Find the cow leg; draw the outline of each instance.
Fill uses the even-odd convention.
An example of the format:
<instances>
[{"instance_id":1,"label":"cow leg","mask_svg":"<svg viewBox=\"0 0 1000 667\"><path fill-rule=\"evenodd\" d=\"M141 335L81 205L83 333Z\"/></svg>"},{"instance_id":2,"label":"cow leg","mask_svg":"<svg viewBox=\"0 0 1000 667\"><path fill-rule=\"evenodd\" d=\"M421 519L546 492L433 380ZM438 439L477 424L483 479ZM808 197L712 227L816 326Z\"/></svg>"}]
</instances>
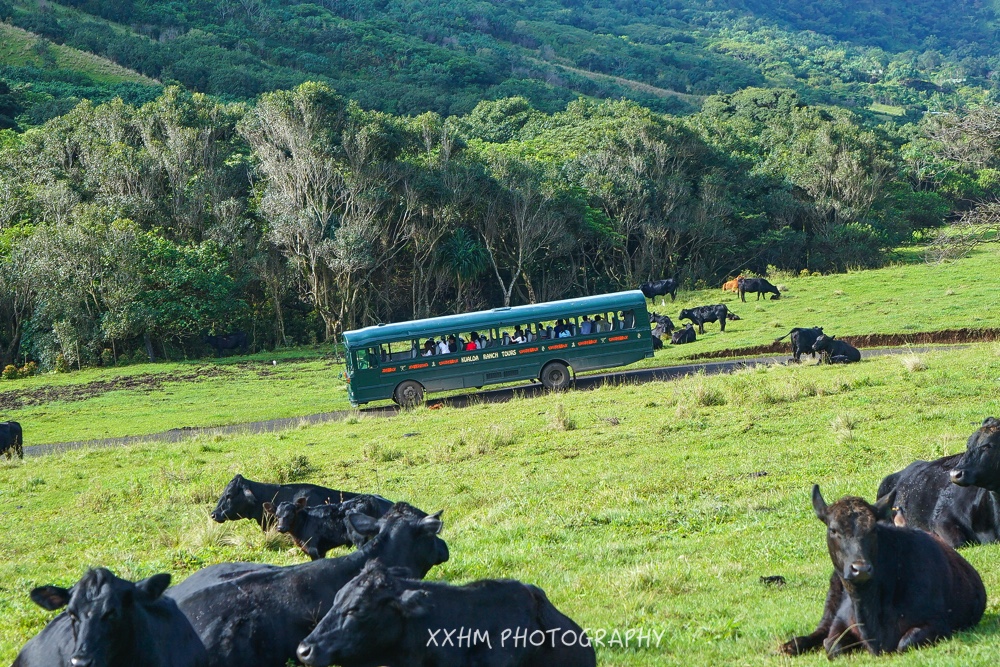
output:
<instances>
[{"instance_id":1,"label":"cow leg","mask_svg":"<svg viewBox=\"0 0 1000 667\"><path fill-rule=\"evenodd\" d=\"M23 440L20 438L18 438L15 451L19 459L23 460L24 456L23 445Z\"/></svg>"},{"instance_id":2,"label":"cow leg","mask_svg":"<svg viewBox=\"0 0 1000 667\"><path fill-rule=\"evenodd\" d=\"M933 533L937 535L951 547L957 549L967 544L976 542L975 537L968 534L966 530L959 524L953 520L942 520L934 523L931 527Z\"/></svg>"},{"instance_id":3,"label":"cow leg","mask_svg":"<svg viewBox=\"0 0 1000 667\"><path fill-rule=\"evenodd\" d=\"M857 625L850 610L852 604L850 599L844 599L841 608L831 624L828 636L822 641L828 658L832 659L845 654L863 649L865 645L857 630Z\"/></svg>"},{"instance_id":4,"label":"cow leg","mask_svg":"<svg viewBox=\"0 0 1000 667\"><path fill-rule=\"evenodd\" d=\"M832 572L822 617L816 630L808 635L795 637L781 646L780 651L790 656L798 655L818 649L830 633L830 629L844 598L844 591L842 583L836 572Z\"/></svg>"},{"instance_id":5,"label":"cow leg","mask_svg":"<svg viewBox=\"0 0 1000 667\"><path fill-rule=\"evenodd\" d=\"M907 631L900 640L898 645L895 651L903 652L911 648L915 648L933 643L947 635L937 629L930 626L917 626Z\"/></svg>"}]
</instances>

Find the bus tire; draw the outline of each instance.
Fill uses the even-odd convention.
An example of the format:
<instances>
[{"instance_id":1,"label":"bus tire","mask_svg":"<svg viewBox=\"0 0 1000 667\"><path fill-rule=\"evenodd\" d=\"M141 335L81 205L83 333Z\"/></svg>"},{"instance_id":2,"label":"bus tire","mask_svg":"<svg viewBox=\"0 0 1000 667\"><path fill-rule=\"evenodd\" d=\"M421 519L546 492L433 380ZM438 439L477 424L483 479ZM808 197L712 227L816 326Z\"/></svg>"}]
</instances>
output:
<instances>
[{"instance_id":1,"label":"bus tire","mask_svg":"<svg viewBox=\"0 0 1000 667\"><path fill-rule=\"evenodd\" d=\"M558 361L552 361L543 368L540 375L540 380L545 388L554 391L563 390L567 388L571 381L570 371L565 363Z\"/></svg>"},{"instance_id":2,"label":"bus tire","mask_svg":"<svg viewBox=\"0 0 1000 667\"><path fill-rule=\"evenodd\" d=\"M407 380L400 383L396 388L393 395L393 400L402 407L415 407L423 402L424 394L424 387L419 383L412 380Z\"/></svg>"}]
</instances>

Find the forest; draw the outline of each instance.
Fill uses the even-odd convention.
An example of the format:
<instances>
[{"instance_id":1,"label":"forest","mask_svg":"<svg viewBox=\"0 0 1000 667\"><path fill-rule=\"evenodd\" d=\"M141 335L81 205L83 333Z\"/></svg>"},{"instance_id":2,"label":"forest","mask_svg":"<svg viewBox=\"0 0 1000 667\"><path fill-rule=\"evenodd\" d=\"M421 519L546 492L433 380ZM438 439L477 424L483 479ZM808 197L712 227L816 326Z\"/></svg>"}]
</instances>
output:
<instances>
[{"instance_id":1,"label":"forest","mask_svg":"<svg viewBox=\"0 0 1000 667\"><path fill-rule=\"evenodd\" d=\"M0 359L5 365L33 360L47 368L203 353L205 335L247 330L258 349L336 339L340 331L364 325L463 310L633 288L646 279L677 275L687 286L709 285L738 271L836 271L880 265L898 245L912 241L1000 189L995 107L985 105L967 115L933 116L917 125L869 127L847 110L805 104L793 90L754 89L709 98L700 113L680 118L658 114L633 102L578 99L556 114L536 110L525 97L481 102L468 115L443 117L431 111L409 117L368 110L322 83L308 82L289 90L264 93L254 104L227 102L172 86L145 105L82 102L69 112L25 132L0 130Z\"/></svg>"}]
</instances>

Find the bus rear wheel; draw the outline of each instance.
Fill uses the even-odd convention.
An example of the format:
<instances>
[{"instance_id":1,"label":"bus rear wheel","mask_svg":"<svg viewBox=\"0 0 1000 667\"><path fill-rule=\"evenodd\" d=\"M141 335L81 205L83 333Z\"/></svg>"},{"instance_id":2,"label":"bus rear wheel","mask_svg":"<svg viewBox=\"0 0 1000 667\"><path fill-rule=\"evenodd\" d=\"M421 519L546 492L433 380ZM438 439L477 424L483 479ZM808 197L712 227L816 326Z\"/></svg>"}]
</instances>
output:
<instances>
[{"instance_id":1,"label":"bus rear wheel","mask_svg":"<svg viewBox=\"0 0 1000 667\"><path fill-rule=\"evenodd\" d=\"M541 371L540 379L544 387L550 390L562 390L568 387L571 379L568 367L563 362L553 361L546 365Z\"/></svg>"},{"instance_id":2,"label":"bus rear wheel","mask_svg":"<svg viewBox=\"0 0 1000 667\"><path fill-rule=\"evenodd\" d=\"M423 402L424 390L421 384L412 380L408 380L399 384L396 388L393 395L393 400L402 407L413 407Z\"/></svg>"}]
</instances>

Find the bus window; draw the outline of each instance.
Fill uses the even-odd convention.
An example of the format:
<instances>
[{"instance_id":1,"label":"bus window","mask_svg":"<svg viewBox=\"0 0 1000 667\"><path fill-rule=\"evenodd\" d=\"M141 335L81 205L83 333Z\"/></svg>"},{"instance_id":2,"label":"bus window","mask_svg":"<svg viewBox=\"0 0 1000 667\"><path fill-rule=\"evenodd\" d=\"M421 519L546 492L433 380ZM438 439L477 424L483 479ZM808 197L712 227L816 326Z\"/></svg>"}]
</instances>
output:
<instances>
[{"instance_id":1,"label":"bus window","mask_svg":"<svg viewBox=\"0 0 1000 667\"><path fill-rule=\"evenodd\" d=\"M371 348L359 350L355 353L356 363L356 369L361 370L378 367L380 362L379 360L381 355L379 348Z\"/></svg>"},{"instance_id":2,"label":"bus window","mask_svg":"<svg viewBox=\"0 0 1000 667\"><path fill-rule=\"evenodd\" d=\"M623 320L624 328L629 329L635 328L635 315L633 310L628 310L623 313Z\"/></svg>"},{"instance_id":3,"label":"bus window","mask_svg":"<svg viewBox=\"0 0 1000 667\"><path fill-rule=\"evenodd\" d=\"M390 360L395 361L417 357L417 342L410 340L391 342L389 345Z\"/></svg>"}]
</instances>

